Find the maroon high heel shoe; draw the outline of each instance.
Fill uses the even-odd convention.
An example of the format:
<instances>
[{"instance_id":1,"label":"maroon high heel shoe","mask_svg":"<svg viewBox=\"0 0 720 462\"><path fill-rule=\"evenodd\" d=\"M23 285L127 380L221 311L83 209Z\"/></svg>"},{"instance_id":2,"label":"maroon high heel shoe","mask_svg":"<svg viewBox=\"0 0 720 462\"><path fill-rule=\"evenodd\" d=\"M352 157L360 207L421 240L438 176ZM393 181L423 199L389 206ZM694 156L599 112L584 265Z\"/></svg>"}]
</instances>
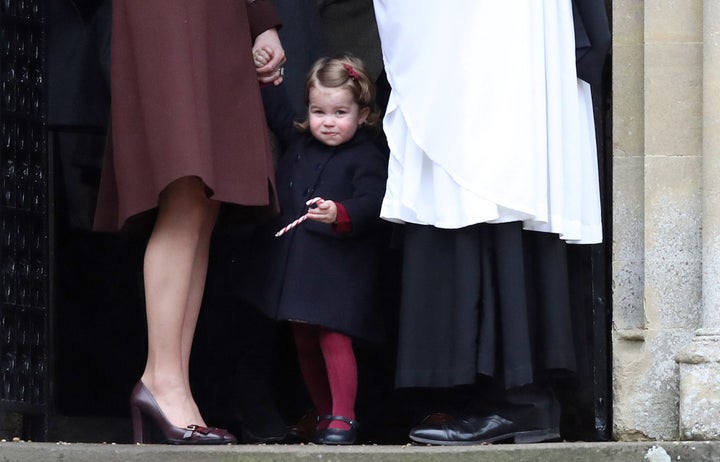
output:
<instances>
[{"instance_id":1,"label":"maroon high heel shoe","mask_svg":"<svg viewBox=\"0 0 720 462\"><path fill-rule=\"evenodd\" d=\"M152 427L162 432L162 443L178 445L208 445L231 444L237 443L236 437L226 430L213 427L205 427L197 425L189 425L184 428L173 426L164 415L158 404L148 389L139 381L134 388L131 394L130 401L134 439L134 443L152 443Z\"/></svg>"}]
</instances>

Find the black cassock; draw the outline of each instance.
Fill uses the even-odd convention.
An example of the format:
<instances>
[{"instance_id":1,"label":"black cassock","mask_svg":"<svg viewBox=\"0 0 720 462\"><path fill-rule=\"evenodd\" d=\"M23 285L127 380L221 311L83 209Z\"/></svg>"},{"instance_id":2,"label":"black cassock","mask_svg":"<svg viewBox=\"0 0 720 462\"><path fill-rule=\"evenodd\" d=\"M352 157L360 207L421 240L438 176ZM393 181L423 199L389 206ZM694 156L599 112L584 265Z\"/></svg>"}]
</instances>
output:
<instances>
[{"instance_id":1,"label":"black cassock","mask_svg":"<svg viewBox=\"0 0 720 462\"><path fill-rule=\"evenodd\" d=\"M559 372L565 374L577 370L581 352L574 348L580 333L576 322L579 308L571 301L568 269L567 246L557 235L523 230L520 221L500 224L481 224L453 230L410 224L405 224L402 295L396 378L397 387L445 387L474 384L479 376L490 377L507 389L534 383ZM599 88L610 39L604 3L597 0L575 0L573 6L575 24L578 77Z\"/></svg>"}]
</instances>

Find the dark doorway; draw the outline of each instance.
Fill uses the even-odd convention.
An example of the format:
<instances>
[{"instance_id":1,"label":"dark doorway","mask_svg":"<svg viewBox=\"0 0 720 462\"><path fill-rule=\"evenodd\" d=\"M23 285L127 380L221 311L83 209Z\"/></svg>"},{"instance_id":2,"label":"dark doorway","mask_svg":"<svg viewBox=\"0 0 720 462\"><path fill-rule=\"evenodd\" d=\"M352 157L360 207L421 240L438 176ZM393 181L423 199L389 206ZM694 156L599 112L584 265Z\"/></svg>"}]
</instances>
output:
<instances>
[{"instance_id":1,"label":"dark doorway","mask_svg":"<svg viewBox=\"0 0 720 462\"><path fill-rule=\"evenodd\" d=\"M143 241L118 234L103 234L90 231L101 168L108 114L109 0L83 1L57 0L48 2L49 153L54 181L54 227L52 234L55 297L52 302L53 324L53 412L50 439L93 442L100 441L129 442L131 437L127 398L142 370L146 346L142 286ZM192 377L198 401L208 421L242 433L242 421L267 419L262 410L270 407L289 423L303 415L305 401L287 332L257 315L235 295L234 286L246 249L248 228L219 228L214 237L207 289L192 358ZM581 348L590 360L581 373L580 383L567 387L564 398L563 434L568 440L607 440L611 437L610 338L610 302L609 275L611 223L610 83L608 69L604 85L595 95L606 244L570 247L575 304L579 307L577 328L583 332ZM364 440L385 444L403 444L416 416L403 416L403 394L393 390L393 336L384 345L360 346L358 355L361 378L358 410L365 422L377 422L376 431L363 434ZM389 328L391 332L399 295L400 250L392 241L393 230L389 228L383 291Z\"/></svg>"}]
</instances>

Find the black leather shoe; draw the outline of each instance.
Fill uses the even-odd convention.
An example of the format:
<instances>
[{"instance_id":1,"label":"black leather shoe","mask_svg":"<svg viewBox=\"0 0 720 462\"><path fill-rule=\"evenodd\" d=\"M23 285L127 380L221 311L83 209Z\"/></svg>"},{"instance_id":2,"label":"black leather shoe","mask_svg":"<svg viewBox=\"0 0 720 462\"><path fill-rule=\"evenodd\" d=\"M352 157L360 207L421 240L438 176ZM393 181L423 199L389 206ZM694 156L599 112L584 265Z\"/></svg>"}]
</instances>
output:
<instances>
[{"instance_id":1,"label":"black leather shoe","mask_svg":"<svg viewBox=\"0 0 720 462\"><path fill-rule=\"evenodd\" d=\"M287 430L287 443L307 443L313 441L316 432L316 428L318 421L318 414L314 409L306 412L297 423L291 426Z\"/></svg>"},{"instance_id":2,"label":"black leather shoe","mask_svg":"<svg viewBox=\"0 0 720 462\"><path fill-rule=\"evenodd\" d=\"M560 437L558 429L543 428L539 429L531 429L523 428L519 425L498 415L453 417L446 414L434 414L429 416L418 426L413 428L408 435L413 442L437 445L467 445L498 442L507 440L516 443L533 443L545 441L558 440Z\"/></svg>"},{"instance_id":3,"label":"black leather shoe","mask_svg":"<svg viewBox=\"0 0 720 462\"><path fill-rule=\"evenodd\" d=\"M317 444L334 445L351 445L355 443L357 436L357 429L358 425L357 421L340 416L324 415L319 417L319 420L329 420L342 421L350 425L350 429L346 430L332 428L328 428L321 430L317 430L312 441Z\"/></svg>"}]
</instances>

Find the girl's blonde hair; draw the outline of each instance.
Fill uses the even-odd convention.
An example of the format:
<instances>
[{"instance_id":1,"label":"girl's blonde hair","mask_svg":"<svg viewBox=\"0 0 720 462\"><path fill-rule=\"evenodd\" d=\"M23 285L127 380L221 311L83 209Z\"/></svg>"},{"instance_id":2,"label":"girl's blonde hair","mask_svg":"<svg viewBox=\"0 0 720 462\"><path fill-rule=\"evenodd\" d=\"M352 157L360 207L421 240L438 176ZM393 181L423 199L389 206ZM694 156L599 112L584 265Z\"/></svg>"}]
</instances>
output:
<instances>
[{"instance_id":1,"label":"girl's blonde hair","mask_svg":"<svg viewBox=\"0 0 720 462\"><path fill-rule=\"evenodd\" d=\"M305 105L309 107L309 95L311 89L320 86L328 88L344 88L350 91L354 100L358 105L360 109L369 108L369 113L363 124L370 126L376 126L379 121L379 115L375 103L375 88L373 83L370 79L361 60L349 54L343 54L332 57L325 57L316 61L307 75L305 93ZM296 128L305 131L309 129L309 122L306 118L304 121L295 123Z\"/></svg>"}]
</instances>

